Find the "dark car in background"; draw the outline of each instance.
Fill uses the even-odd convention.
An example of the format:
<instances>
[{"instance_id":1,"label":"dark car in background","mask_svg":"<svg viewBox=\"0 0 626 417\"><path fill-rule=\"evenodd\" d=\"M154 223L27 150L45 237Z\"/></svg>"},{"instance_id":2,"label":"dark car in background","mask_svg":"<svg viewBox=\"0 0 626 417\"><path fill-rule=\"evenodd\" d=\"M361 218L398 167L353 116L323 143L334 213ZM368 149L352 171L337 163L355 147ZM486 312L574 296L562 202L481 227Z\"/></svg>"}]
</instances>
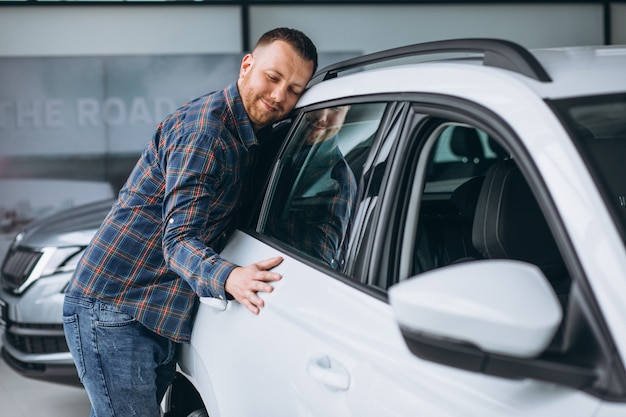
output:
<instances>
[{"instance_id":1,"label":"dark car in background","mask_svg":"<svg viewBox=\"0 0 626 417\"><path fill-rule=\"evenodd\" d=\"M71 385L80 385L73 361L65 340L61 318L64 292L75 266L83 251L114 202L112 198L62 211L32 222L16 236L6 254L2 265L0 279L0 318L5 328L2 338L2 358L13 369L25 377Z\"/></svg>"}]
</instances>

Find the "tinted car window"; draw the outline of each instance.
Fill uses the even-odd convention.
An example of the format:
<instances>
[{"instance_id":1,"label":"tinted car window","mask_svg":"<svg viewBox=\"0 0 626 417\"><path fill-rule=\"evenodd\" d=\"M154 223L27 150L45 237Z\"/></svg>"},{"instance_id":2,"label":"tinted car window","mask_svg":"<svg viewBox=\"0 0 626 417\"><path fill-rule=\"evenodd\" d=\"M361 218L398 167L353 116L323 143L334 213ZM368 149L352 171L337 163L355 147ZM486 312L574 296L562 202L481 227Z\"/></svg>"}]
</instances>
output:
<instances>
[{"instance_id":1,"label":"tinted car window","mask_svg":"<svg viewBox=\"0 0 626 417\"><path fill-rule=\"evenodd\" d=\"M271 196L261 232L281 242L297 252L334 269L340 270L344 264L343 249L360 189L360 182L363 159L367 155L383 115L385 103L366 103L323 108L304 113L299 120L280 160L274 183L270 184Z\"/></svg>"},{"instance_id":2,"label":"tinted car window","mask_svg":"<svg viewBox=\"0 0 626 417\"><path fill-rule=\"evenodd\" d=\"M585 97L552 102L555 108L570 130L575 141L603 193L608 207L612 210L623 239L626 243L626 182L624 174L624 156L626 152L626 94L615 94L605 96Z\"/></svg>"},{"instance_id":3,"label":"tinted car window","mask_svg":"<svg viewBox=\"0 0 626 417\"><path fill-rule=\"evenodd\" d=\"M508 154L498 142L479 129L469 125L444 121L414 142L425 143L427 173L423 174L424 166L416 165L413 181L423 185L410 188L412 192L397 197L401 201L397 206L407 214L405 220L396 225L402 244L396 253L389 256L390 262L398 262L403 265L393 277L374 283L383 290L400 281L428 271L461 263L492 259L508 259L530 263L538 267L552 287L565 312L567 310L571 284L571 277L552 232L529 183L517 165L517 158ZM458 131L463 131L455 140L475 141L474 145L458 144L456 149L468 149L476 144L475 158L449 160L450 139ZM553 342L557 346L561 341L560 332ZM478 151L485 153L479 157Z\"/></svg>"}]
</instances>

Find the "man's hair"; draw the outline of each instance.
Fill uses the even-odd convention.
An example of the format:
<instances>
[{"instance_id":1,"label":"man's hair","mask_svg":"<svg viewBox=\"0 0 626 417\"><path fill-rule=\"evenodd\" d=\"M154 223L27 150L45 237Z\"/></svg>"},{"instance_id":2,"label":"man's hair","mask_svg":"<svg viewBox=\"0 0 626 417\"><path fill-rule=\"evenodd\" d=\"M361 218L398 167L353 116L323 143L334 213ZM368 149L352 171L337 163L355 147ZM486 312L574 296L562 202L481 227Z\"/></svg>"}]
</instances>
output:
<instances>
[{"instance_id":1,"label":"man's hair","mask_svg":"<svg viewBox=\"0 0 626 417\"><path fill-rule=\"evenodd\" d=\"M296 29L280 27L268 31L262 35L256 43L255 48L261 46L268 45L275 41L283 41L287 43L297 52L299 56L308 61L314 62L313 74L317 71L318 63L317 49L311 39L302 32Z\"/></svg>"}]
</instances>

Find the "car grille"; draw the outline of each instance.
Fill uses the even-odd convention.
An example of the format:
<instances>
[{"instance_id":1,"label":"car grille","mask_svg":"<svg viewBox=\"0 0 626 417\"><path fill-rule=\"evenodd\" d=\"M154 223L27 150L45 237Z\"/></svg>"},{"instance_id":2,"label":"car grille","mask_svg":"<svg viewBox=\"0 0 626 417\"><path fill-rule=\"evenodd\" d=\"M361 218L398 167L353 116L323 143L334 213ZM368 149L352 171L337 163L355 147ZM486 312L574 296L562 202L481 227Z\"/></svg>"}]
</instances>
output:
<instances>
[{"instance_id":1,"label":"car grille","mask_svg":"<svg viewBox=\"0 0 626 417\"><path fill-rule=\"evenodd\" d=\"M7 329L5 333L7 344L20 351L27 354L45 354L69 352L69 350L64 335L62 324L20 324L19 327L15 325L10 325Z\"/></svg>"},{"instance_id":2,"label":"car grille","mask_svg":"<svg viewBox=\"0 0 626 417\"><path fill-rule=\"evenodd\" d=\"M38 251L28 251L18 248L9 251L2 266L2 287L6 290L15 293L25 283L40 259L43 253Z\"/></svg>"}]
</instances>

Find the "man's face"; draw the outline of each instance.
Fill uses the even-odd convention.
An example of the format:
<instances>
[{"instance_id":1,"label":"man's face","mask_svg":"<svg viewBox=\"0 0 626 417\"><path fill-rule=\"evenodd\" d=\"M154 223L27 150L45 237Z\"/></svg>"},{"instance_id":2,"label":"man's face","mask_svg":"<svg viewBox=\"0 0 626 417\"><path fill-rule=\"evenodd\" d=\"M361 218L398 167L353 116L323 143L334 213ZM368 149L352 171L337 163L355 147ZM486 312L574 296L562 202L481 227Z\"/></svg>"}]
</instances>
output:
<instances>
[{"instance_id":1,"label":"man's face","mask_svg":"<svg viewBox=\"0 0 626 417\"><path fill-rule=\"evenodd\" d=\"M248 54L243 58L238 82L239 92L242 98L243 104L255 130L286 117L291 111L302 94L313 73L313 62L304 60L294 51L290 45L282 41L276 41L268 45L257 47L252 54Z\"/></svg>"},{"instance_id":2,"label":"man's face","mask_svg":"<svg viewBox=\"0 0 626 417\"><path fill-rule=\"evenodd\" d=\"M327 108L307 113L305 117L307 121L307 128L308 130L304 141L308 144L320 143L336 135L343 125L350 106L340 106L336 107Z\"/></svg>"}]
</instances>

